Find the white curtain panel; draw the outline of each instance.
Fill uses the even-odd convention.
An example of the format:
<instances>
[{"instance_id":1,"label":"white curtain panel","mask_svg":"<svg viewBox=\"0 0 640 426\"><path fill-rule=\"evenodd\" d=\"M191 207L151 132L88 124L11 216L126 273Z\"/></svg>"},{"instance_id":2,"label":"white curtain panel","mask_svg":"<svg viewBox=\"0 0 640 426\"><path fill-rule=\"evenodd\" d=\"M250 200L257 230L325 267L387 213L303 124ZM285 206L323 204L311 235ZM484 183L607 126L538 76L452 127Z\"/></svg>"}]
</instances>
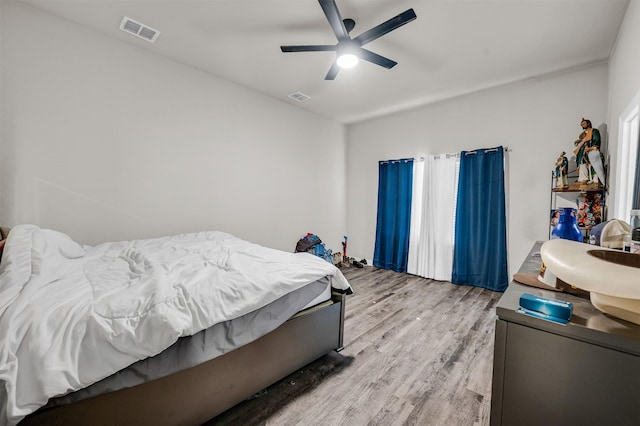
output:
<instances>
[{"instance_id":1,"label":"white curtain panel","mask_svg":"<svg viewBox=\"0 0 640 426\"><path fill-rule=\"evenodd\" d=\"M412 200L411 213L410 230L407 272L411 274L417 275L418 267L418 259L420 236L422 217L422 207L424 175L424 160L414 160L412 191Z\"/></svg>"},{"instance_id":2,"label":"white curtain panel","mask_svg":"<svg viewBox=\"0 0 640 426\"><path fill-rule=\"evenodd\" d=\"M459 158L454 154L441 155L431 155L427 158L423 173L422 194L420 198L420 223L414 240L410 237L409 267L407 272L420 276L445 281L450 281L452 272L454 237L455 211L457 198L457 181L459 165ZM413 226L410 234L413 235Z\"/></svg>"}]
</instances>

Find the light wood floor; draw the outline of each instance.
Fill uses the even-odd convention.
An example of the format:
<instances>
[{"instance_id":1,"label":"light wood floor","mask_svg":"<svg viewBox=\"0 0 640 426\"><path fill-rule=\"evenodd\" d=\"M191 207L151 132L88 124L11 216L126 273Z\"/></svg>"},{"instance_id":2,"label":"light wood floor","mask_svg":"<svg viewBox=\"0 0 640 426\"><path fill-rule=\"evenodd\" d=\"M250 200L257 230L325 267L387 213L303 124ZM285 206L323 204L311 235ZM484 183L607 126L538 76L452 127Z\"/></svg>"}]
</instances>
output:
<instances>
[{"instance_id":1,"label":"light wood floor","mask_svg":"<svg viewBox=\"0 0 640 426\"><path fill-rule=\"evenodd\" d=\"M213 420L208 425L445 425L489 425L495 312L495 305L502 294L473 287L461 286L370 267L362 269L351 267L342 270L356 293L347 297L344 348L340 353L332 353L270 387L263 396L246 401Z\"/></svg>"}]
</instances>

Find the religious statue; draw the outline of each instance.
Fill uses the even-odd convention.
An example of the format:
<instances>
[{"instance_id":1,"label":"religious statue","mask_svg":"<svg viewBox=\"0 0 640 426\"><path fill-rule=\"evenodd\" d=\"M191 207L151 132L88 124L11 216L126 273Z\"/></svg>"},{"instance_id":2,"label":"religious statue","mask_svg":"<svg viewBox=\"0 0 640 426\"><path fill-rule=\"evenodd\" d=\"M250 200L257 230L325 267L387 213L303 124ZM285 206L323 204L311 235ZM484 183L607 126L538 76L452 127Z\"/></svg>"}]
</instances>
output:
<instances>
[{"instance_id":1,"label":"religious statue","mask_svg":"<svg viewBox=\"0 0 640 426\"><path fill-rule=\"evenodd\" d=\"M556 188L564 188L568 187L568 160L565 151L562 151L555 164Z\"/></svg>"},{"instance_id":2,"label":"religious statue","mask_svg":"<svg viewBox=\"0 0 640 426\"><path fill-rule=\"evenodd\" d=\"M596 184L605 184L605 173L603 163L603 157L600 152L601 139L599 130L593 128L590 120L582 118L581 122L581 126L583 130L579 137L574 143L575 147L576 161L579 173L578 182L585 184L589 183Z\"/></svg>"}]
</instances>

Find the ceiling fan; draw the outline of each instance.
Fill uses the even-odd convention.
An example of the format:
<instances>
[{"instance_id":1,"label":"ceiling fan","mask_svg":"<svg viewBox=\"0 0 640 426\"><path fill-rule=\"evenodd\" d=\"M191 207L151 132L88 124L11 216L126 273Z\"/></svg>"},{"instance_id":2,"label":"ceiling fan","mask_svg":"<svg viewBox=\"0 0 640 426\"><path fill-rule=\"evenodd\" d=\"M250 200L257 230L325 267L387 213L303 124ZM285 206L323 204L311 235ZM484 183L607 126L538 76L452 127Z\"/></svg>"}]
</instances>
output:
<instances>
[{"instance_id":1,"label":"ceiling fan","mask_svg":"<svg viewBox=\"0 0 640 426\"><path fill-rule=\"evenodd\" d=\"M416 19L416 15L413 9L409 9L352 39L349 34L355 25L355 20L342 18L334 0L318 0L329 23L338 41L337 45L314 45L280 46L283 53L296 52L327 51L336 51L337 57L324 79L334 81L341 67L348 68L355 65L359 58L389 69L398 63L364 48L362 46Z\"/></svg>"}]
</instances>

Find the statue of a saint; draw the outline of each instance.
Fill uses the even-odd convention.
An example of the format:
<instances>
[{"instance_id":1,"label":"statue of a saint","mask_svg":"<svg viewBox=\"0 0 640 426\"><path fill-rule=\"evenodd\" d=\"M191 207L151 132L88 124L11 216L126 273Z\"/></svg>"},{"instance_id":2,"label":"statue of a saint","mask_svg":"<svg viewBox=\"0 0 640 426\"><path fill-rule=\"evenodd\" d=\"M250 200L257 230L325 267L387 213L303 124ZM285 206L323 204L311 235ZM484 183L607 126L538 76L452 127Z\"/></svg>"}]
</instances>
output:
<instances>
[{"instance_id":1,"label":"statue of a saint","mask_svg":"<svg viewBox=\"0 0 640 426\"><path fill-rule=\"evenodd\" d=\"M562 151L555 164L556 188L564 188L568 187L568 176L567 178L568 170L568 160L565 151Z\"/></svg>"},{"instance_id":2,"label":"statue of a saint","mask_svg":"<svg viewBox=\"0 0 640 426\"><path fill-rule=\"evenodd\" d=\"M574 151L579 174L578 178L578 182L585 184L589 183L598 184L600 183L605 184L605 174L602 157L600 153L601 139L600 133L598 129L594 129L590 120L582 118L581 122L581 126L583 130L579 137L574 143L576 147Z\"/></svg>"}]
</instances>

